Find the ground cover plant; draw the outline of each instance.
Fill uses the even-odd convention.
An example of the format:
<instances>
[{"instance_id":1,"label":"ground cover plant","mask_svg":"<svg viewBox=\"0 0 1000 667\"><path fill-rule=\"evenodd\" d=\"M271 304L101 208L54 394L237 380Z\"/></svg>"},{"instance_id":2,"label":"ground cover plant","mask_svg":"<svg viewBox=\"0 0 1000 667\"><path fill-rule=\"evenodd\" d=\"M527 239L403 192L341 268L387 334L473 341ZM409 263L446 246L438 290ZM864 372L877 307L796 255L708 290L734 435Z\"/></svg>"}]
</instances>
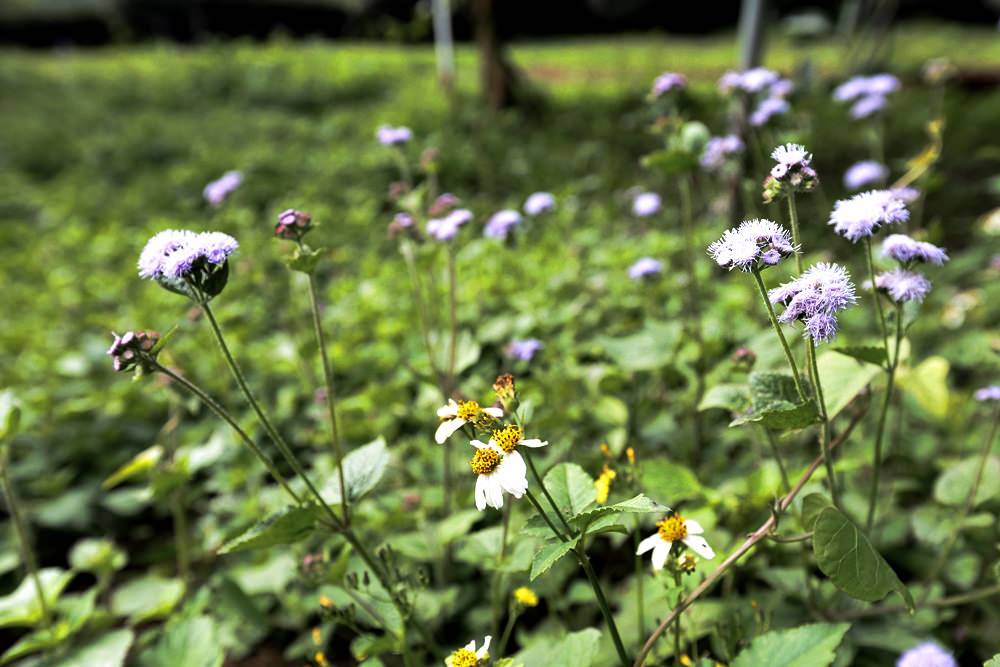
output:
<instances>
[{"instance_id":1,"label":"ground cover plant","mask_svg":"<svg viewBox=\"0 0 1000 667\"><path fill-rule=\"evenodd\" d=\"M484 116L466 87L450 97L433 86L432 55L422 50L286 45L139 49L109 54L11 55L2 68L0 195L6 322L2 329L0 451L7 522L2 545L4 664L39 665L754 665L979 665L997 660L999 458L992 453L998 416L996 148L991 146L1000 96L963 80L963 66L998 61L994 34L910 27L896 33L897 51L885 66L857 76L839 69L836 44L776 45L765 69L733 72L730 41L519 47L513 57L544 90L534 107ZM459 83L475 62L460 52ZM954 44L982 44L973 56Z\"/></svg>"}]
</instances>

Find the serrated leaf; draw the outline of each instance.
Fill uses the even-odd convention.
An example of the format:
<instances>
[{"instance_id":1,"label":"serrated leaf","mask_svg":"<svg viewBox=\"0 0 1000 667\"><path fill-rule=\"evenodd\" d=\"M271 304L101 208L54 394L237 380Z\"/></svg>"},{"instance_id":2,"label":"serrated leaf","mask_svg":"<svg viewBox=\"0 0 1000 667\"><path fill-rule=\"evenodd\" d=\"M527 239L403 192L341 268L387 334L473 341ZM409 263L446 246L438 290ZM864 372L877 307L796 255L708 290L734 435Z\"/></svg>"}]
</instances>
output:
<instances>
[{"instance_id":1,"label":"serrated leaf","mask_svg":"<svg viewBox=\"0 0 1000 667\"><path fill-rule=\"evenodd\" d=\"M896 591L903 599L908 608L912 611L914 604L912 596L889 565L857 526L835 507L830 506L823 509L816 518L813 533L813 550L819 567L837 587L856 599L872 602L881 601L890 591Z\"/></svg>"},{"instance_id":2,"label":"serrated leaf","mask_svg":"<svg viewBox=\"0 0 1000 667\"><path fill-rule=\"evenodd\" d=\"M750 423L758 423L767 428L778 431L800 429L808 426L816 422L818 415L815 403L811 400L805 403L788 408L778 408L766 410L739 417L730 422L729 427L735 427Z\"/></svg>"},{"instance_id":3,"label":"serrated leaf","mask_svg":"<svg viewBox=\"0 0 1000 667\"><path fill-rule=\"evenodd\" d=\"M226 542L219 550L218 554L225 554L280 545L294 544L307 538L314 533L316 522L322 510L316 505L286 507L252 526L240 535Z\"/></svg>"},{"instance_id":4,"label":"serrated leaf","mask_svg":"<svg viewBox=\"0 0 1000 667\"><path fill-rule=\"evenodd\" d=\"M223 651L218 641L216 626L212 618L207 616L195 616L168 624L156 645L144 655L144 667L221 667L225 658Z\"/></svg>"},{"instance_id":5,"label":"serrated leaf","mask_svg":"<svg viewBox=\"0 0 1000 667\"><path fill-rule=\"evenodd\" d=\"M606 533L616 533L627 534L630 530L620 522L621 513L602 514L586 525L585 532L588 535L594 535ZM578 517L577 521L581 520Z\"/></svg>"},{"instance_id":6,"label":"serrated leaf","mask_svg":"<svg viewBox=\"0 0 1000 667\"><path fill-rule=\"evenodd\" d=\"M878 346L847 346L843 347L832 348L834 352L851 357L858 360L880 366L884 366L886 362L885 348Z\"/></svg>"},{"instance_id":7,"label":"serrated leaf","mask_svg":"<svg viewBox=\"0 0 1000 667\"><path fill-rule=\"evenodd\" d=\"M352 451L345 456L343 462L344 476L348 499L353 501L358 499L375 487L383 475L391 459L384 439L380 437L376 440ZM341 504L341 494L338 474L334 470L321 495L330 504Z\"/></svg>"},{"instance_id":8,"label":"serrated leaf","mask_svg":"<svg viewBox=\"0 0 1000 667\"><path fill-rule=\"evenodd\" d=\"M770 667L826 667L834 661L836 650L850 626L847 622L838 624L810 624L787 630L772 631L754 638L750 646L737 655L729 667L759 667L764 664Z\"/></svg>"},{"instance_id":9,"label":"serrated leaf","mask_svg":"<svg viewBox=\"0 0 1000 667\"><path fill-rule=\"evenodd\" d=\"M975 456L966 459L947 469L939 476L934 485L934 497L937 502L951 506L964 506L968 499L978 473L981 457ZM997 482L1000 478L1000 460L996 457L987 457L973 503L973 508L1000 495L1000 486Z\"/></svg>"},{"instance_id":10,"label":"serrated leaf","mask_svg":"<svg viewBox=\"0 0 1000 667\"><path fill-rule=\"evenodd\" d=\"M880 368L870 363L863 362L833 351L826 351L817 355L816 360L828 415L831 420L841 412L882 372Z\"/></svg>"},{"instance_id":11,"label":"serrated leaf","mask_svg":"<svg viewBox=\"0 0 1000 667\"><path fill-rule=\"evenodd\" d=\"M746 385L722 383L712 386L705 393L697 408L700 412L712 409L723 409L733 413L742 413L750 408L750 394L749 389Z\"/></svg>"},{"instance_id":12,"label":"serrated leaf","mask_svg":"<svg viewBox=\"0 0 1000 667\"><path fill-rule=\"evenodd\" d=\"M730 423L731 427L752 423L758 423L775 430L785 430L805 427L815 422L817 414L816 408L812 401L801 402L794 380L789 374L756 372L749 375L750 411L736 418Z\"/></svg>"},{"instance_id":13,"label":"serrated leaf","mask_svg":"<svg viewBox=\"0 0 1000 667\"><path fill-rule=\"evenodd\" d=\"M148 472L156 466L162 458L164 451L162 447L157 444L139 453L126 463L120 467L102 483L102 488L108 490L131 478Z\"/></svg>"},{"instance_id":14,"label":"serrated leaf","mask_svg":"<svg viewBox=\"0 0 1000 667\"><path fill-rule=\"evenodd\" d=\"M579 631L570 633L555 641L537 641L519 653L514 657L515 661L531 667L537 666L552 667L592 667L599 651L600 632L592 627Z\"/></svg>"},{"instance_id":15,"label":"serrated leaf","mask_svg":"<svg viewBox=\"0 0 1000 667\"><path fill-rule=\"evenodd\" d=\"M636 513L666 513L670 511L668 507L649 498L642 493L630 499L609 505L600 505L591 507L577 515L572 522L581 527L588 522L593 521L597 518L607 514Z\"/></svg>"},{"instance_id":16,"label":"serrated leaf","mask_svg":"<svg viewBox=\"0 0 1000 667\"><path fill-rule=\"evenodd\" d=\"M115 615L129 618L131 622L136 623L167 616L180 601L183 596L185 588L184 583L178 579L169 579L154 575L149 575L130 581L113 592L111 599L111 610Z\"/></svg>"},{"instance_id":17,"label":"serrated leaf","mask_svg":"<svg viewBox=\"0 0 1000 667\"><path fill-rule=\"evenodd\" d=\"M543 544L532 560L530 572L530 580L533 580L547 571L559 560L574 549L575 541L568 541L552 540Z\"/></svg>"},{"instance_id":18,"label":"serrated leaf","mask_svg":"<svg viewBox=\"0 0 1000 667\"><path fill-rule=\"evenodd\" d=\"M550 470L544 477L544 483L556 504L565 517L570 518L575 517L594 503L596 496L596 491L593 480L582 467L574 463L561 463Z\"/></svg>"},{"instance_id":19,"label":"serrated leaf","mask_svg":"<svg viewBox=\"0 0 1000 667\"><path fill-rule=\"evenodd\" d=\"M48 667L122 667L134 638L133 631L126 629L121 629L108 632L98 636L78 647L74 648L66 655Z\"/></svg>"},{"instance_id":20,"label":"serrated leaf","mask_svg":"<svg viewBox=\"0 0 1000 667\"><path fill-rule=\"evenodd\" d=\"M0 627L33 626L42 621L43 615L36 591L35 580L32 576L26 576L12 593L0 598ZM47 604L50 608L54 607L63 590L75 574L56 567L41 569L36 573Z\"/></svg>"}]
</instances>

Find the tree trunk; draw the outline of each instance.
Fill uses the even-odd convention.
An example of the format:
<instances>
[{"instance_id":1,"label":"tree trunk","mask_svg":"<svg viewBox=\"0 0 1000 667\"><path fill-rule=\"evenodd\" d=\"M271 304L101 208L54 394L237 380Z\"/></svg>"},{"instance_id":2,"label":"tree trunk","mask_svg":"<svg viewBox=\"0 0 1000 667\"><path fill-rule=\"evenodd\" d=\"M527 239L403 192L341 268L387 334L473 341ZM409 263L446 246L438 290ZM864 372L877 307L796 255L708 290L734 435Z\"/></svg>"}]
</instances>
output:
<instances>
[{"instance_id":1,"label":"tree trunk","mask_svg":"<svg viewBox=\"0 0 1000 667\"><path fill-rule=\"evenodd\" d=\"M481 85L482 94L490 109L496 110L513 104L514 70L506 60L501 40L496 27L495 12L496 0L473 0L472 7L475 29L475 36L479 52Z\"/></svg>"}]
</instances>

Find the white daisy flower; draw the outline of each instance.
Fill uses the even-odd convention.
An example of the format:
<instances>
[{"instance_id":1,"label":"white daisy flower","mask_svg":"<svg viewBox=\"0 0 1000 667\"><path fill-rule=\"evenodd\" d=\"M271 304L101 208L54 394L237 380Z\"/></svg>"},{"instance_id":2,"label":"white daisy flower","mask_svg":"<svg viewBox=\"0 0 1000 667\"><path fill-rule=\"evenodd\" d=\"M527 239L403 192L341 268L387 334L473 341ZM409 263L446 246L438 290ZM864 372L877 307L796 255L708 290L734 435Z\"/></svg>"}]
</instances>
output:
<instances>
[{"instance_id":1,"label":"white daisy flower","mask_svg":"<svg viewBox=\"0 0 1000 667\"><path fill-rule=\"evenodd\" d=\"M488 634L484 639L483 645L477 650L475 646L475 641L470 641L465 647L455 650L450 656L445 659L445 664L449 667L474 667L485 664L489 659L488 649L491 642L492 637Z\"/></svg>"},{"instance_id":2,"label":"white daisy flower","mask_svg":"<svg viewBox=\"0 0 1000 667\"><path fill-rule=\"evenodd\" d=\"M507 453L491 440L488 444L475 439L469 443L478 450L469 463L473 473L478 475L475 490L475 501L477 509L482 511L488 506L498 509L503 507L503 492L507 492L515 498L521 498L527 490L526 465L520 454L515 451Z\"/></svg>"},{"instance_id":3,"label":"white daisy flower","mask_svg":"<svg viewBox=\"0 0 1000 667\"><path fill-rule=\"evenodd\" d=\"M449 399L448 404L438 409L437 414L442 421L435 433L435 439L438 444L443 444L446 440L468 422L474 424L502 418L504 413L500 408L490 407L483 408L475 401L461 401L457 402L453 399Z\"/></svg>"},{"instance_id":4,"label":"white daisy flower","mask_svg":"<svg viewBox=\"0 0 1000 667\"><path fill-rule=\"evenodd\" d=\"M678 514L673 514L657 523L658 531L640 542L635 554L640 555L652 550L651 560L654 571L659 571L664 567L670 552L673 543L679 540L689 548L702 557L708 559L714 558L715 554L705 539L701 536L704 531L703 527L696 521L684 518Z\"/></svg>"},{"instance_id":5,"label":"white daisy flower","mask_svg":"<svg viewBox=\"0 0 1000 667\"><path fill-rule=\"evenodd\" d=\"M524 432L522 428L516 425L510 424L500 429L493 429L489 444L497 447L507 454L513 453L519 444L530 448L540 448L548 445L548 442L536 438L532 439L524 439Z\"/></svg>"}]
</instances>

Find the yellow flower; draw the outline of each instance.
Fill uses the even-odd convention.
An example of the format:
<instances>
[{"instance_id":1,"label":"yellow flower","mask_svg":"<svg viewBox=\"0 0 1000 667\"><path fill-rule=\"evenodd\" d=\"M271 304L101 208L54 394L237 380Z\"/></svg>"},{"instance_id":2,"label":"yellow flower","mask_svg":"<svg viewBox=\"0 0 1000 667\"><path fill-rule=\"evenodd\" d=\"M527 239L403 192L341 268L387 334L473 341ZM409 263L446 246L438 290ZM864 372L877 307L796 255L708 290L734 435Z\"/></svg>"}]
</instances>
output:
<instances>
[{"instance_id":1,"label":"yellow flower","mask_svg":"<svg viewBox=\"0 0 1000 667\"><path fill-rule=\"evenodd\" d=\"M610 468L606 463L603 469L597 480L594 482L596 491L596 503L601 504L606 503L609 496L611 482L616 476L616 472Z\"/></svg>"},{"instance_id":2,"label":"yellow flower","mask_svg":"<svg viewBox=\"0 0 1000 667\"><path fill-rule=\"evenodd\" d=\"M329 663L326 658L325 654L322 652L316 652L314 656L314 660L319 667L328 667Z\"/></svg>"},{"instance_id":3,"label":"yellow flower","mask_svg":"<svg viewBox=\"0 0 1000 667\"><path fill-rule=\"evenodd\" d=\"M690 657L685 654L681 654L679 661L684 667L692 667L693 663Z\"/></svg>"},{"instance_id":4,"label":"yellow flower","mask_svg":"<svg viewBox=\"0 0 1000 667\"><path fill-rule=\"evenodd\" d=\"M631 465L634 465L636 460L635 451L631 446L626 449L626 454L628 461Z\"/></svg>"},{"instance_id":5,"label":"yellow flower","mask_svg":"<svg viewBox=\"0 0 1000 667\"><path fill-rule=\"evenodd\" d=\"M312 628L312 640L314 644L319 645L322 643L322 634L320 628Z\"/></svg>"},{"instance_id":6,"label":"yellow flower","mask_svg":"<svg viewBox=\"0 0 1000 667\"><path fill-rule=\"evenodd\" d=\"M519 587L512 593L517 603L524 607L534 607L538 605L539 599L536 593L528 587Z\"/></svg>"},{"instance_id":7,"label":"yellow flower","mask_svg":"<svg viewBox=\"0 0 1000 667\"><path fill-rule=\"evenodd\" d=\"M325 595L320 595L319 602L320 606L325 608L329 608L333 607L333 602L330 598Z\"/></svg>"}]
</instances>

